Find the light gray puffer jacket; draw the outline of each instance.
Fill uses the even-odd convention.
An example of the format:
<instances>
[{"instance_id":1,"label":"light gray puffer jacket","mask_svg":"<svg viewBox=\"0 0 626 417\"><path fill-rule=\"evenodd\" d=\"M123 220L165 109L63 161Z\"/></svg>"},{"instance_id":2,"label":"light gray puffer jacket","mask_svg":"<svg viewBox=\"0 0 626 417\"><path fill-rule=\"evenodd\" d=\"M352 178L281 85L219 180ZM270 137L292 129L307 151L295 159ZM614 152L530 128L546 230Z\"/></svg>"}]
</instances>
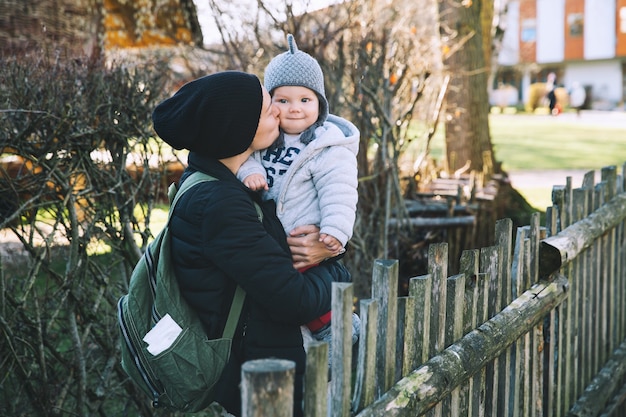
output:
<instances>
[{"instance_id":1,"label":"light gray puffer jacket","mask_svg":"<svg viewBox=\"0 0 626 417\"><path fill-rule=\"evenodd\" d=\"M345 119L331 114L323 125L315 130L315 139L303 148L285 173L281 188L277 194L277 214L287 234L297 226L312 224L320 226L320 232L334 236L345 246L347 242L352 236L356 213L356 207L358 199L357 187L358 183L357 155L359 146L359 132L355 125ZM268 150L256 152L242 166L236 176L241 180L254 173L267 176L262 157Z\"/></svg>"}]
</instances>

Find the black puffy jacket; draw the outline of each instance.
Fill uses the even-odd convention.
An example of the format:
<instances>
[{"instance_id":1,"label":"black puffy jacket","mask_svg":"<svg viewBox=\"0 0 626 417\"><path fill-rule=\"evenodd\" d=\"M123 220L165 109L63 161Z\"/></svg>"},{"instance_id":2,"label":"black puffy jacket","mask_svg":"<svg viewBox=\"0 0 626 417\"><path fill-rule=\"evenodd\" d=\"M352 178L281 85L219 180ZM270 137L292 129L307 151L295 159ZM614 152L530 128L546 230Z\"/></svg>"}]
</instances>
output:
<instances>
[{"instance_id":1,"label":"black puffy jacket","mask_svg":"<svg viewBox=\"0 0 626 417\"><path fill-rule=\"evenodd\" d=\"M246 292L246 300L233 343L231 360L217 387L217 401L233 414L240 415L241 395L239 389L241 364L248 360L273 357L296 362L295 415L301 415L302 385L305 363L305 355L300 326L330 310L332 281L346 281L349 274L341 264L334 262L309 269L303 275L294 269L282 226L276 216L273 203L261 203L256 193L249 191L221 162L190 153L188 167L181 182L193 171L200 170L219 180L201 183L186 192L177 204L170 220L172 258L182 294L201 318L210 338L221 336L236 285L240 285ZM262 225L252 201L256 201L262 206L264 213Z\"/></svg>"}]
</instances>

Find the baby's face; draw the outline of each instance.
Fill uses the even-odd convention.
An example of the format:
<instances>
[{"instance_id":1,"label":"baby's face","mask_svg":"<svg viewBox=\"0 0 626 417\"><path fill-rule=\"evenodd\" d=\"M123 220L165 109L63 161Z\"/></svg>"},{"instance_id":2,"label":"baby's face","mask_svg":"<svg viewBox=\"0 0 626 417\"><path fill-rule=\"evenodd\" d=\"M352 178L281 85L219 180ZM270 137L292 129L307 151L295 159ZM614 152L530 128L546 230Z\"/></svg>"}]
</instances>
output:
<instances>
[{"instance_id":1,"label":"baby's face","mask_svg":"<svg viewBox=\"0 0 626 417\"><path fill-rule=\"evenodd\" d=\"M315 92L305 87L297 86L283 86L275 89L272 98L274 105L279 108L280 112L279 118L281 127L285 133L294 135L301 133L314 123L316 122L319 116L319 100Z\"/></svg>"}]
</instances>

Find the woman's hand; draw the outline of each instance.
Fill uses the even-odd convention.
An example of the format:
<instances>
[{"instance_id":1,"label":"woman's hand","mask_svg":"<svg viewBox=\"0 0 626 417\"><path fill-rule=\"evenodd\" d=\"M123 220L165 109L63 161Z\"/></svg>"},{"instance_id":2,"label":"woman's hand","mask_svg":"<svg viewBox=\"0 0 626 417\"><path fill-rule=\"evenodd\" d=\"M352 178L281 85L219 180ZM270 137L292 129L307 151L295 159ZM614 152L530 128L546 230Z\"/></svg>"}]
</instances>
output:
<instances>
[{"instance_id":1,"label":"woman's hand","mask_svg":"<svg viewBox=\"0 0 626 417\"><path fill-rule=\"evenodd\" d=\"M320 241L319 227L312 225L299 226L292 230L287 238L288 243L292 254L293 264L296 269L300 269L309 266L317 264L328 258L336 255L326 247L325 243Z\"/></svg>"}]
</instances>

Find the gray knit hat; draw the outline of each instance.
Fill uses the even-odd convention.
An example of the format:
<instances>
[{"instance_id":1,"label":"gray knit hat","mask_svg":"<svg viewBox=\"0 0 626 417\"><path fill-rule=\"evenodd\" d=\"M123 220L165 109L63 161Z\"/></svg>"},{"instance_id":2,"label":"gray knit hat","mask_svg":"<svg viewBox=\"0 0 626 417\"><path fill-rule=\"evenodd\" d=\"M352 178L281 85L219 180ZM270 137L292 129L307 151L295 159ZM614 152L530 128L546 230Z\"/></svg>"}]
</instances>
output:
<instances>
[{"instance_id":1,"label":"gray knit hat","mask_svg":"<svg viewBox=\"0 0 626 417\"><path fill-rule=\"evenodd\" d=\"M315 125L320 126L326 121L329 111L328 101L325 96L324 79L322 70L318 62L308 54L299 50L292 34L288 34L287 39L289 50L273 58L265 69L264 80L264 85L271 95L275 89L282 86L300 86L308 88L316 93L320 102L320 113L317 121Z\"/></svg>"}]
</instances>

